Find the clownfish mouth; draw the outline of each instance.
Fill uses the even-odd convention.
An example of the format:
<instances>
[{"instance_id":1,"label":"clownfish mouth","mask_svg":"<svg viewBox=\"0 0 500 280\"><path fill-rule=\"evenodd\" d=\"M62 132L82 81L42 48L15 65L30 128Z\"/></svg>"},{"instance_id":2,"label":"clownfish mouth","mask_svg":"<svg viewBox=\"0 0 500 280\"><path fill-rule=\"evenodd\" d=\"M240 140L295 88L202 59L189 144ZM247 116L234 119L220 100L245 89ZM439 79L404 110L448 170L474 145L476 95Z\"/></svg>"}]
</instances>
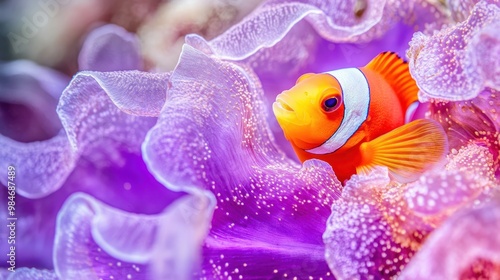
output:
<instances>
[{"instance_id":1,"label":"clownfish mouth","mask_svg":"<svg viewBox=\"0 0 500 280\"><path fill-rule=\"evenodd\" d=\"M294 109L287 104L284 100L278 97L276 100L275 105L276 106L280 109L291 112L294 112Z\"/></svg>"},{"instance_id":2,"label":"clownfish mouth","mask_svg":"<svg viewBox=\"0 0 500 280\"><path fill-rule=\"evenodd\" d=\"M273 104L273 111L275 116L283 129L285 125L286 126L291 125L299 126L308 125L310 122L310 117L304 114L304 112L296 111L293 107L288 104L291 104L285 101L287 100L286 96L278 95L275 102Z\"/></svg>"},{"instance_id":3,"label":"clownfish mouth","mask_svg":"<svg viewBox=\"0 0 500 280\"><path fill-rule=\"evenodd\" d=\"M289 126L297 127L298 126L305 126L309 125L311 121L310 117L302 112L295 111L286 101L279 97L278 97L273 104L273 111L276 118L286 135L286 131Z\"/></svg>"}]
</instances>

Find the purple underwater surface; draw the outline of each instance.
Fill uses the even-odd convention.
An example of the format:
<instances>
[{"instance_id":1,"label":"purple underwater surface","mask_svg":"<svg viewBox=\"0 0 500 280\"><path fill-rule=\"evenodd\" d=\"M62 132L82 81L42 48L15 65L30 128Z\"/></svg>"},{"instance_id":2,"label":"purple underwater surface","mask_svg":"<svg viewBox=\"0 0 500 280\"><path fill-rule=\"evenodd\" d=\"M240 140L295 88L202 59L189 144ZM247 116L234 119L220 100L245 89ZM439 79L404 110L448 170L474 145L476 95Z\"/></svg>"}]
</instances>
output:
<instances>
[{"instance_id":1,"label":"purple underwater surface","mask_svg":"<svg viewBox=\"0 0 500 280\"><path fill-rule=\"evenodd\" d=\"M166 72L145 62L139 36L111 23L97 27L86 37L78 56L78 72L72 77L25 59L0 64L0 171L0 220L8 224L9 166L15 167L15 272L10 272L10 227L0 226L0 279L500 279L500 1L445 0L330 0L267 0L233 26L211 40L195 34L187 35L176 68ZM451 150L442 165L424 173L418 180L404 185L393 180L382 166L365 175L355 175L343 185L327 163L314 159L300 164L272 113L272 103L279 92L291 87L302 73L363 66L379 53L390 50L408 59L411 74L418 84L420 103L413 118L433 118L446 130Z\"/></svg>"}]
</instances>

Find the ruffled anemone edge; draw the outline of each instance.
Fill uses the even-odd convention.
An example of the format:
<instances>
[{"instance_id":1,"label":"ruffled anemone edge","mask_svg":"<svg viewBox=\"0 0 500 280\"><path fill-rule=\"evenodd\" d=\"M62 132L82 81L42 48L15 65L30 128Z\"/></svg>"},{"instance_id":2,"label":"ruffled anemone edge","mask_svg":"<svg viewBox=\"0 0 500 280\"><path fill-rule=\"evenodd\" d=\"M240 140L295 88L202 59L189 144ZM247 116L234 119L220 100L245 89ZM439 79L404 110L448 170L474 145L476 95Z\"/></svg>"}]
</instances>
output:
<instances>
[{"instance_id":1,"label":"ruffled anemone edge","mask_svg":"<svg viewBox=\"0 0 500 280\"><path fill-rule=\"evenodd\" d=\"M425 35L418 31L410 43L410 48L408 52L411 73L420 88L419 99L423 102L427 102L433 99L453 101L461 101L473 99L479 95L486 87L499 89L500 85L499 62L494 59L500 52L500 45L498 31L500 12L499 2L495 0L479 1L472 9L469 16L464 21L452 26L443 29L432 35Z\"/></svg>"},{"instance_id":2,"label":"ruffled anemone edge","mask_svg":"<svg viewBox=\"0 0 500 280\"><path fill-rule=\"evenodd\" d=\"M411 26L417 26L422 29L426 27L426 31L439 28L450 21L442 7L428 2L419 0L405 1L378 0L363 4L358 1L322 1L312 0L299 2L291 2L280 0L267 1L240 23L234 26L226 32L209 42L208 49L222 59L236 61L248 58L262 49L271 48L287 39L287 35L295 25L303 19L307 20L321 37L331 42L348 43L365 43L380 37L396 23L402 21ZM409 14L418 14L418 17L410 17ZM245 44L237 44L233 42L245 42ZM261 29L265 27L266 33Z\"/></svg>"},{"instance_id":3,"label":"ruffled anemone edge","mask_svg":"<svg viewBox=\"0 0 500 280\"><path fill-rule=\"evenodd\" d=\"M48 246L54 242L54 257L55 272L61 279L72 278L83 275L90 277L114 275L116 270L120 270L121 262L102 251L101 247L122 258L124 266L129 265L131 270L122 277L133 277L149 275L153 278L161 277L188 278L199 257L198 252L208 229L215 204L212 193L196 191L177 200L170 208L169 203L180 195L174 193L166 194L156 188L157 183L149 174L142 174L139 181L128 178L142 168L133 155L140 152L140 146L147 131L156 120L151 115L157 115L166 98L167 74L152 74L136 71L122 72L81 72L76 75L59 99L57 110L63 129L55 137L43 141L23 143L1 136L3 146L1 166L15 165L17 190L21 197L17 199L19 209L17 213L24 218L18 222L17 235L20 244L16 249L19 255L29 251L46 258L43 246L28 247L29 233L37 228L41 234L36 236L45 239L55 229L55 240L45 240ZM130 42L130 33L125 40L120 40L121 30L114 26L105 26L98 31L100 36L90 36L90 41L99 40L103 49L118 44L123 47L123 42ZM147 228L147 232L138 232L135 241L142 235L146 238L143 243L131 244L116 243L120 234L125 241L131 236L127 234L140 223L154 220L175 224L180 227L161 228L158 223ZM116 231L95 226L99 220L116 221L125 216L123 226L128 227L126 221L134 221L136 225ZM53 275L54 271L49 271L23 268L8 277L35 278ZM35 66L8 73L13 75L54 76L51 71ZM155 212L160 207L165 207L163 213L155 216L125 212L106 205L95 198L104 196L106 202L131 211L144 212ZM101 62L110 65L110 61L86 59L95 57L91 50L80 55L80 61L88 61L89 67L99 68ZM129 174L114 174L120 177L110 184L105 180L116 171L107 167L111 162L128 170ZM37 208L43 208L45 213L56 213L60 210L57 225L52 216L39 218ZM94 180L87 178L89 170L112 173L105 176L96 176ZM40 78L37 85L47 91L52 80ZM119 203L112 199L128 197L144 201ZM97 270L75 260L95 261ZM72 193L63 208L54 210ZM58 94L51 90L47 98L57 98ZM140 67L129 61L125 61L126 66L136 68ZM105 266L98 266L104 258L109 260ZM176 240L179 247L168 244L172 240ZM66 254L76 253L73 259L68 259ZM120 69L123 65L114 63L113 68ZM145 259L146 250L150 251L150 258ZM170 247L160 252L154 248ZM144 202L157 202L153 207ZM2 228L2 236L7 236L6 230ZM86 259L82 257L85 252L90 252ZM136 163L130 170L130 160ZM129 195L142 190L137 196ZM155 197L140 195L150 193ZM173 260L171 256L183 256ZM82 235L73 240L75 234ZM89 162L96 167L89 168ZM128 48L135 53L137 49ZM23 197L37 199L32 201ZM167 267L164 262L174 266ZM2 210L2 216L8 215ZM98 48L92 51L99 53ZM91 194L78 193L82 191ZM77 220L77 224L70 223Z\"/></svg>"},{"instance_id":4,"label":"ruffled anemone edge","mask_svg":"<svg viewBox=\"0 0 500 280\"><path fill-rule=\"evenodd\" d=\"M166 208L164 212L157 215L138 215L116 209L99 202L91 196L80 193L72 195L65 203L58 215L57 225L56 240L54 247L54 261L56 274L62 279L72 279L81 278L88 279L112 277L116 279L189 279L200 261L200 249L210 225L211 216L215 206L215 199L210 192L200 192L180 198Z\"/></svg>"}]
</instances>

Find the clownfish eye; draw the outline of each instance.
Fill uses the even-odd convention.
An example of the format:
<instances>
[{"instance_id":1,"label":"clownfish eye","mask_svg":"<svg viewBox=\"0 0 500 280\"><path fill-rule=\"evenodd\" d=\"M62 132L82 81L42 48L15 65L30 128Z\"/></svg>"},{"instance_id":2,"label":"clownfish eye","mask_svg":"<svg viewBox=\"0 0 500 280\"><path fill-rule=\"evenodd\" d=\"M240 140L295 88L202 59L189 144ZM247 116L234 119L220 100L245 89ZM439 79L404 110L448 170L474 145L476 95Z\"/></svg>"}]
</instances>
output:
<instances>
[{"instance_id":1,"label":"clownfish eye","mask_svg":"<svg viewBox=\"0 0 500 280\"><path fill-rule=\"evenodd\" d=\"M326 112L332 112L336 110L339 107L340 101L338 97L331 97L324 100L323 105L323 110Z\"/></svg>"}]
</instances>

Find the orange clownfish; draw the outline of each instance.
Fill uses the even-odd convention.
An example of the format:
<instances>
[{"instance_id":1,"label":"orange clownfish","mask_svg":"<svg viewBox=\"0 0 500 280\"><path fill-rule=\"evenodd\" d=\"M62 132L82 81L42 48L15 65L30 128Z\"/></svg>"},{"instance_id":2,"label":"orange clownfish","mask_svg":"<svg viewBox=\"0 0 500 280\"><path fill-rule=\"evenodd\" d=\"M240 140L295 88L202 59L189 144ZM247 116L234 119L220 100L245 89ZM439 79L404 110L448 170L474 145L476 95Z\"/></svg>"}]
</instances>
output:
<instances>
[{"instance_id":1,"label":"orange clownfish","mask_svg":"<svg viewBox=\"0 0 500 280\"><path fill-rule=\"evenodd\" d=\"M393 178L401 182L408 182L414 180L431 166L441 161L446 155L448 148L447 137L441 126L434 121L426 119L416 120L405 124L405 115L410 105L417 101L418 87L410 75L407 63L394 53L384 51L364 67L343 69L317 74L309 73L301 76L294 87L278 95L273 105L273 111L287 139L302 162L309 159L319 159L329 163L340 181L344 181L357 173L366 173L375 166L386 166Z\"/></svg>"}]
</instances>

